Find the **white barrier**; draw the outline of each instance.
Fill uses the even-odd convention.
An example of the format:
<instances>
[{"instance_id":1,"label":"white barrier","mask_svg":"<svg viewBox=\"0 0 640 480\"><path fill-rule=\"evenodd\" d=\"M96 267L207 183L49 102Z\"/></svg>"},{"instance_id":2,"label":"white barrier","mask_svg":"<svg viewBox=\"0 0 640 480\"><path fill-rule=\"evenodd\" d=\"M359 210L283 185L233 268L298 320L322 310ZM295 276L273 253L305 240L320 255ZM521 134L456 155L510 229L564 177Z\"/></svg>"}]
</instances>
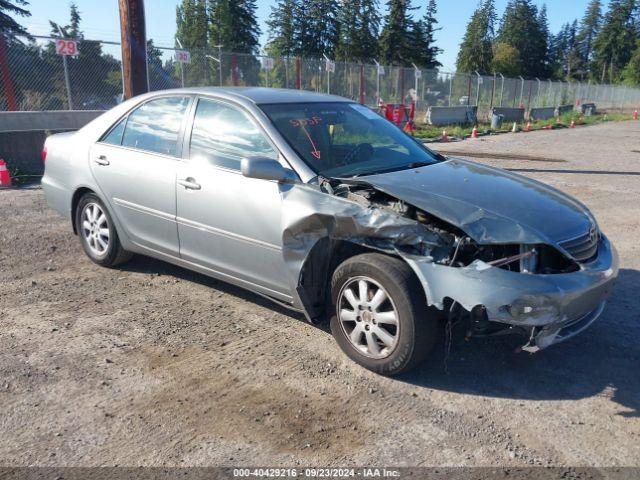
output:
<instances>
[{"instance_id":1,"label":"white barrier","mask_svg":"<svg viewBox=\"0 0 640 480\"><path fill-rule=\"evenodd\" d=\"M432 125L439 126L458 124L474 124L477 120L477 106L466 106L444 107L431 106L427 111L425 118L426 122Z\"/></svg>"}]
</instances>

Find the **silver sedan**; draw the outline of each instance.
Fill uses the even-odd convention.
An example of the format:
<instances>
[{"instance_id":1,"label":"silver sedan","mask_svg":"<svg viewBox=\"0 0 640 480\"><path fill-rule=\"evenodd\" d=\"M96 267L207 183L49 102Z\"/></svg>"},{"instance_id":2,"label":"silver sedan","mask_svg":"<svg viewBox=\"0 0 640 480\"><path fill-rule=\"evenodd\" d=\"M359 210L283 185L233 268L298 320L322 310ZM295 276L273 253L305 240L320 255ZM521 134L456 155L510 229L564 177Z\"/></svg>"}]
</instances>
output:
<instances>
[{"instance_id":1,"label":"silver sedan","mask_svg":"<svg viewBox=\"0 0 640 480\"><path fill-rule=\"evenodd\" d=\"M127 261L133 253L148 255L239 285L305 314L311 323L330 319L332 333L346 354L365 367L388 376L405 371L422 361L436 340L440 321L471 336L516 333L524 335L522 349L533 352L576 335L599 317L618 273L617 254L588 209L578 201L544 184L496 168L436 154L366 107L343 98L301 91L254 88L199 88L155 92L126 101L74 133L52 135L46 140L43 186L49 204L69 219L88 258L109 268Z\"/></svg>"}]
</instances>

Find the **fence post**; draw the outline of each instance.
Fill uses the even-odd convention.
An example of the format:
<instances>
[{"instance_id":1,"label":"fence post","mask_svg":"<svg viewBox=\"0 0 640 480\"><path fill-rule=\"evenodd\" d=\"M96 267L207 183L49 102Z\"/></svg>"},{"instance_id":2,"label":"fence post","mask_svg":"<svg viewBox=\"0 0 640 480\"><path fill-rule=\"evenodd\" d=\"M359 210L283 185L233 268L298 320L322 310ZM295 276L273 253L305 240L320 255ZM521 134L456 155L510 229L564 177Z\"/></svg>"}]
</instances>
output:
<instances>
[{"instance_id":1,"label":"fence post","mask_svg":"<svg viewBox=\"0 0 640 480\"><path fill-rule=\"evenodd\" d=\"M471 86L472 81L471 76L472 75L468 75L468 83L467 102L467 106L471 105L470 104Z\"/></svg>"},{"instance_id":2,"label":"fence post","mask_svg":"<svg viewBox=\"0 0 640 480\"><path fill-rule=\"evenodd\" d=\"M4 91L7 103L7 107L8 111L17 111L17 104L15 95L15 91L9 67L8 58L7 47L4 34L0 32L0 78L2 78L2 82L4 87Z\"/></svg>"},{"instance_id":3,"label":"fence post","mask_svg":"<svg viewBox=\"0 0 640 480\"><path fill-rule=\"evenodd\" d=\"M496 76L495 72L493 77L492 84L492 89L490 103L490 112L492 111L493 107L494 99L495 95L496 81Z\"/></svg>"},{"instance_id":4,"label":"fence post","mask_svg":"<svg viewBox=\"0 0 640 480\"><path fill-rule=\"evenodd\" d=\"M499 74L501 77L501 84L500 103L500 107L504 106L503 105L504 84L505 78L503 74L499 73Z\"/></svg>"},{"instance_id":5,"label":"fence post","mask_svg":"<svg viewBox=\"0 0 640 480\"><path fill-rule=\"evenodd\" d=\"M453 78L454 74L450 73L449 76L449 107L451 107L452 103L452 88Z\"/></svg>"},{"instance_id":6,"label":"fence post","mask_svg":"<svg viewBox=\"0 0 640 480\"><path fill-rule=\"evenodd\" d=\"M519 76L521 83L520 96L519 107L522 108L524 107L523 100L524 82L524 78L521 76Z\"/></svg>"},{"instance_id":7,"label":"fence post","mask_svg":"<svg viewBox=\"0 0 640 480\"><path fill-rule=\"evenodd\" d=\"M296 59L295 65L296 83L296 89L301 89L301 60L298 56Z\"/></svg>"}]
</instances>

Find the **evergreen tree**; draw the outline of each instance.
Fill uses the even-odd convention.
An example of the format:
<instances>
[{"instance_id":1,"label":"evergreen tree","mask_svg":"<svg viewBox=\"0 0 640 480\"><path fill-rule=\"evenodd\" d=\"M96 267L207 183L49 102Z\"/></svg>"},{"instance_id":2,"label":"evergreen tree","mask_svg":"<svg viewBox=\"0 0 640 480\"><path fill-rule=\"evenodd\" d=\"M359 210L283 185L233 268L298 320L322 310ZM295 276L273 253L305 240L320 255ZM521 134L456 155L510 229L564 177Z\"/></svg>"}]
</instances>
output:
<instances>
[{"instance_id":1,"label":"evergreen tree","mask_svg":"<svg viewBox=\"0 0 640 480\"><path fill-rule=\"evenodd\" d=\"M546 59L548 52L548 46L545 41L543 30L539 22L540 20L537 7L529 0L509 0L505 10L496 41L510 45L518 51L520 56L520 74L529 77L540 76L545 70Z\"/></svg>"},{"instance_id":2,"label":"evergreen tree","mask_svg":"<svg viewBox=\"0 0 640 480\"><path fill-rule=\"evenodd\" d=\"M213 75L205 57L208 44L208 26L206 6L205 0L183 0L176 8L176 38L178 45L190 52L191 60L189 65L175 64L176 76L184 78L185 86L209 85L209 80ZM150 79L150 85L156 86Z\"/></svg>"},{"instance_id":3,"label":"evergreen tree","mask_svg":"<svg viewBox=\"0 0 640 480\"><path fill-rule=\"evenodd\" d=\"M11 15L15 15L23 17L27 17L31 15L29 11L23 7L27 6L28 2L25 0L0 0L0 34L4 34L9 36L20 35L27 35L26 29L14 20Z\"/></svg>"},{"instance_id":4,"label":"evergreen tree","mask_svg":"<svg viewBox=\"0 0 640 480\"><path fill-rule=\"evenodd\" d=\"M629 62L638 37L636 17L637 10L636 0L611 0L608 10L604 18L602 27L594 42L594 74L601 82L608 81L612 83L619 81L623 70Z\"/></svg>"},{"instance_id":5,"label":"evergreen tree","mask_svg":"<svg viewBox=\"0 0 640 480\"><path fill-rule=\"evenodd\" d=\"M378 33L380 25L380 18L377 6L377 0L355 0L343 2L338 15L340 33L336 50L336 57L343 60L369 61L377 56L378 39Z\"/></svg>"},{"instance_id":6,"label":"evergreen tree","mask_svg":"<svg viewBox=\"0 0 640 480\"><path fill-rule=\"evenodd\" d=\"M599 32L601 24L601 17L602 13L601 0L591 0L587 8L586 12L581 21L577 39L580 57L588 73L589 69L593 60L593 48L594 42Z\"/></svg>"},{"instance_id":7,"label":"evergreen tree","mask_svg":"<svg viewBox=\"0 0 640 480\"><path fill-rule=\"evenodd\" d=\"M266 47L267 52L271 55L276 56L291 56L298 53L297 34L296 30L297 24L295 17L295 13L298 7L300 0L278 0L277 4L271 8L271 12L267 22L270 32Z\"/></svg>"},{"instance_id":8,"label":"evergreen tree","mask_svg":"<svg viewBox=\"0 0 640 480\"><path fill-rule=\"evenodd\" d=\"M257 53L259 43L260 29L257 22L256 11L256 0L209 0L209 13L208 17L211 42L221 46L223 51L251 54Z\"/></svg>"},{"instance_id":9,"label":"evergreen tree","mask_svg":"<svg viewBox=\"0 0 640 480\"><path fill-rule=\"evenodd\" d=\"M540 33L540 36L538 48L543 52L542 59L542 68L538 73L537 77L546 78L551 77L552 68L549 56L549 50L551 42L551 33L549 27L546 4L543 4L538 13L537 22Z\"/></svg>"},{"instance_id":10,"label":"evergreen tree","mask_svg":"<svg viewBox=\"0 0 640 480\"><path fill-rule=\"evenodd\" d=\"M380 56L382 61L387 64L406 65L410 64L412 54L411 37L411 30L413 23L408 12L413 9L410 4L410 0L387 0L388 13L385 17L384 24L380 38L379 49Z\"/></svg>"},{"instance_id":11,"label":"evergreen tree","mask_svg":"<svg viewBox=\"0 0 640 480\"><path fill-rule=\"evenodd\" d=\"M472 16L467 28L461 44L456 63L457 71L465 73L472 73L476 71L482 74L492 73L493 47L497 17L494 0L487 0L479 4Z\"/></svg>"},{"instance_id":12,"label":"evergreen tree","mask_svg":"<svg viewBox=\"0 0 640 480\"><path fill-rule=\"evenodd\" d=\"M420 67L432 69L442 66L437 60L437 56L443 51L435 45L435 32L439 30L436 26L438 22L436 18L437 8L435 0L429 0L424 18L413 22L412 29L410 33L410 40L411 50L410 61Z\"/></svg>"},{"instance_id":13,"label":"evergreen tree","mask_svg":"<svg viewBox=\"0 0 640 480\"><path fill-rule=\"evenodd\" d=\"M304 35L301 42L301 55L310 57L319 58L326 54L330 58L334 56L336 46L338 42L339 33L338 12L338 4L337 0L307 0L305 3L305 25L300 28L297 32L304 31Z\"/></svg>"},{"instance_id":14,"label":"evergreen tree","mask_svg":"<svg viewBox=\"0 0 640 480\"><path fill-rule=\"evenodd\" d=\"M206 4L204 0L182 0L181 4L176 7L176 38L184 49L206 48L208 44L208 36Z\"/></svg>"}]
</instances>

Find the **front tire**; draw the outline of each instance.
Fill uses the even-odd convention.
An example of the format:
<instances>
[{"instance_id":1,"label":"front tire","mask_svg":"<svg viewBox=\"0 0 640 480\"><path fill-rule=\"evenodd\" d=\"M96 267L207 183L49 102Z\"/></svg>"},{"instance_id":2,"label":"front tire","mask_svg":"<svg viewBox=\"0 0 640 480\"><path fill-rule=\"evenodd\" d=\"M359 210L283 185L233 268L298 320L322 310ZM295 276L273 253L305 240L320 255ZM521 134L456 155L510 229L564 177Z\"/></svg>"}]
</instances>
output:
<instances>
[{"instance_id":1,"label":"front tire","mask_svg":"<svg viewBox=\"0 0 640 480\"><path fill-rule=\"evenodd\" d=\"M79 201L75 216L76 228L83 249L87 255L94 263L106 267L112 267L123 263L129 260L132 254L124 249L121 244L112 219L108 211L101 200L94 193L87 193Z\"/></svg>"},{"instance_id":2,"label":"front tire","mask_svg":"<svg viewBox=\"0 0 640 480\"><path fill-rule=\"evenodd\" d=\"M417 366L426 356L433 347L437 331L437 319L429 312L423 291L411 268L400 259L376 253L369 253L352 257L340 265L333 274L331 285L332 305L331 331L339 346L350 358L364 367L377 373L390 376L405 372Z\"/></svg>"}]
</instances>

